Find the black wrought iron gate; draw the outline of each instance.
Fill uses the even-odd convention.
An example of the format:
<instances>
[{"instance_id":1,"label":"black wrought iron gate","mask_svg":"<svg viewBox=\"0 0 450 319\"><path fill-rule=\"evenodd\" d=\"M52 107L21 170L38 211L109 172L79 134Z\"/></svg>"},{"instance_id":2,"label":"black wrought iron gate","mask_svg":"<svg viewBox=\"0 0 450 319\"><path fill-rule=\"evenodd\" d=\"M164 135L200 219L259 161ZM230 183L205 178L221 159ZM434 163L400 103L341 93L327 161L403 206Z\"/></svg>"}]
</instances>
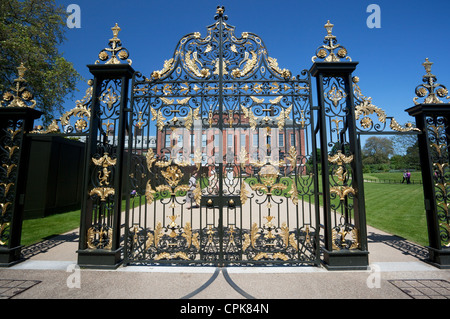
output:
<instances>
[{"instance_id":1,"label":"black wrought iron gate","mask_svg":"<svg viewBox=\"0 0 450 319\"><path fill-rule=\"evenodd\" d=\"M261 38L249 31L236 36L234 26L228 25L222 8L218 8L215 23L208 27L205 37L197 32L186 35L178 42L173 57L165 61L162 70L152 72L150 78L135 72L131 88L131 108L126 145L127 184L131 187L126 209L124 262L128 264L157 263L246 264L271 263L319 264L319 220L317 158L313 113L311 109L311 87L310 74L306 70L295 76L289 70L281 69L276 60L270 56Z\"/></svg>"}]
</instances>

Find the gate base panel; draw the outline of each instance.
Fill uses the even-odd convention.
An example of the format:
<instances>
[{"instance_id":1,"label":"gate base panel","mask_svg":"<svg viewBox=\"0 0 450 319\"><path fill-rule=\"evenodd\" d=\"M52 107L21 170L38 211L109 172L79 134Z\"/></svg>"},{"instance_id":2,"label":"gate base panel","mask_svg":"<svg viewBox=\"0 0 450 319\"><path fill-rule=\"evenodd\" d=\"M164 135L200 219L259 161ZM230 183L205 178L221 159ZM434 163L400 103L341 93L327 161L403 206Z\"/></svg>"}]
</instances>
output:
<instances>
[{"instance_id":1,"label":"gate base panel","mask_svg":"<svg viewBox=\"0 0 450 319\"><path fill-rule=\"evenodd\" d=\"M18 263L19 263L25 259L21 257L21 248L24 246L17 246L19 247L9 248L1 248L0 251L0 267L10 267Z\"/></svg>"},{"instance_id":2,"label":"gate base panel","mask_svg":"<svg viewBox=\"0 0 450 319\"><path fill-rule=\"evenodd\" d=\"M444 249L438 250L434 248L430 247L427 247L429 251L429 260L428 262L434 266L441 269L450 269L450 249Z\"/></svg>"},{"instance_id":3,"label":"gate base panel","mask_svg":"<svg viewBox=\"0 0 450 319\"><path fill-rule=\"evenodd\" d=\"M328 270L368 270L369 261L368 260L369 251L357 251L353 250L343 251L335 251L331 252L323 249L324 254L323 257L323 266Z\"/></svg>"},{"instance_id":4,"label":"gate base panel","mask_svg":"<svg viewBox=\"0 0 450 319\"><path fill-rule=\"evenodd\" d=\"M80 268L101 269L116 269L123 263L122 254L122 248L121 248L114 251L110 250L100 250L102 249L94 250L93 249L79 250L77 251L78 255L78 265Z\"/></svg>"}]
</instances>

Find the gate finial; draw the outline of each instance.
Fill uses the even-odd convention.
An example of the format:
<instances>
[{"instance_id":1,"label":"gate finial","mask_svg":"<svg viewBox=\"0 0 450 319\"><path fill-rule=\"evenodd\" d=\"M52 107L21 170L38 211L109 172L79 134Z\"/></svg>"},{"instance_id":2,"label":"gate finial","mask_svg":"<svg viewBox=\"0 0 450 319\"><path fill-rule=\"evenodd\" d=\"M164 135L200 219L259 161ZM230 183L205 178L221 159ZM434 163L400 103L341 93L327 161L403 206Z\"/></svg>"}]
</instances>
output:
<instances>
[{"instance_id":1,"label":"gate finial","mask_svg":"<svg viewBox=\"0 0 450 319\"><path fill-rule=\"evenodd\" d=\"M421 80L425 83L416 87L415 91L416 97L413 98L415 105L421 104L416 101L420 98L424 98L423 104L437 104L444 103L438 97L450 99L450 96L448 96L448 90L445 86L438 83L435 83L437 79L436 76L431 73L431 67L434 62L430 62L428 58L426 58L424 63L422 63L425 69L426 73Z\"/></svg>"},{"instance_id":2,"label":"gate finial","mask_svg":"<svg viewBox=\"0 0 450 319\"><path fill-rule=\"evenodd\" d=\"M126 60L130 66L132 62L129 58L129 53L127 49L122 46L121 41L118 37L118 34L121 29L117 23L111 29L113 33L113 38L108 41L109 48L106 48L101 51L98 56L101 61L106 61L109 57L109 60L104 64L120 64L119 60ZM98 59L95 64L101 63Z\"/></svg>"},{"instance_id":3,"label":"gate finial","mask_svg":"<svg viewBox=\"0 0 450 319\"><path fill-rule=\"evenodd\" d=\"M340 58L344 58L347 60L352 61L350 57L347 54L346 48L339 44L337 44L336 36L332 35L332 32L334 25L328 20L324 26L327 31L327 34L324 39L324 44L316 50L316 54L312 58L313 63L317 58L321 59L325 62L340 62ZM334 53L334 50L337 50L338 48L337 54Z\"/></svg>"},{"instance_id":4,"label":"gate finial","mask_svg":"<svg viewBox=\"0 0 450 319\"><path fill-rule=\"evenodd\" d=\"M27 90L24 84L27 82L24 78L25 71L28 71L23 62L17 68L18 72L17 73L18 77L14 81L15 86L10 88L10 92L6 92L3 94L3 98L0 102L0 107L23 107L34 108L37 102L33 98L33 94Z\"/></svg>"},{"instance_id":5,"label":"gate finial","mask_svg":"<svg viewBox=\"0 0 450 319\"><path fill-rule=\"evenodd\" d=\"M227 20L228 18L225 14L224 16L225 8L226 7L218 5L220 6L217 6L216 13L215 20L219 20L217 19L222 18L223 20Z\"/></svg>"}]
</instances>

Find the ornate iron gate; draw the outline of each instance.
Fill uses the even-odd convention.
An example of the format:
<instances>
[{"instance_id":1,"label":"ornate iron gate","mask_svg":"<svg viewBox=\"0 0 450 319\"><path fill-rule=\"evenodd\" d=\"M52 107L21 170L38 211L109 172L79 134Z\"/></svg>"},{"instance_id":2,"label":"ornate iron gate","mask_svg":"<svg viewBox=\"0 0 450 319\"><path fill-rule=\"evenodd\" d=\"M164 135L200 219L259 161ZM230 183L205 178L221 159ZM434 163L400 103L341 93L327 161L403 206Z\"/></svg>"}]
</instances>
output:
<instances>
[{"instance_id":1,"label":"ornate iron gate","mask_svg":"<svg viewBox=\"0 0 450 319\"><path fill-rule=\"evenodd\" d=\"M320 262L317 158L313 113L311 109L311 84L309 71L304 70L296 77L288 70L280 68L276 59L270 57L261 37L245 31L238 37L233 26L227 24L223 7L218 7L214 25L209 26L204 37L197 32L186 35L178 42L173 57L165 61L162 70L154 71L149 78L135 72L131 88L131 109L127 139L125 143L126 181L131 187L126 206L124 264L159 263L243 264L274 263L316 264Z\"/></svg>"}]
</instances>

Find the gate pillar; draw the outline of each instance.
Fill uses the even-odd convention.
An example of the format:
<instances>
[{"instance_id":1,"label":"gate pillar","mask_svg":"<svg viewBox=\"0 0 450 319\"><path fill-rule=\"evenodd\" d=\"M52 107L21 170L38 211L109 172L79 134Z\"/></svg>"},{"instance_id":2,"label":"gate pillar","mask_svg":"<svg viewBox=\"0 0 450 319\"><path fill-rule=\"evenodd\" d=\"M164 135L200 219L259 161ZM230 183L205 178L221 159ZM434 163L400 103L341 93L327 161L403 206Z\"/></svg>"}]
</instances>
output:
<instances>
[{"instance_id":1,"label":"gate pillar","mask_svg":"<svg viewBox=\"0 0 450 319\"><path fill-rule=\"evenodd\" d=\"M119 59L123 60L128 58L128 51L122 47L117 35L120 29L117 25L112 28L114 36L109 42L110 48L101 51L99 57L102 61L109 59L105 64L87 65L94 77L91 108L90 127L86 148L85 169L81 215L79 248L78 252L78 263L80 267L89 268L117 268L122 262L122 248L120 240L121 232L121 219L123 187L123 176L125 141L128 113L127 102L129 82L134 72L133 68L128 64L121 64Z\"/></svg>"},{"instance_id":2,"label":"gate pillar","mask_svg":"<svg viewBox=\"0 0 450 319\"><path fill-rule=\"evenodd\" d=\"M24 85L26 82L23 77L26 69L22 64L18 69L18 78L14 80L15 85L11 89L12 92L4 92L3 98L0 102L0 164L2 169L0 171L0 207L1 211L0 220L0 266L5 267L12 266L21 260L21 237L26 184L30 147L30 141L27 135L33 128L34 120L39 118L43 113L40 111L33 109L36 103L31 93L27 91Z\"/></svg>"},{"instance_id":3,"label":"gate pillar","mask_svg":"<svg viewBox=\"0 0 450 319\"><path fill-rule=\"evenodd\" d=\"M355 111L352 84L352 73L356 68L358 62L341 62L340 58L350 60L345 48L336 43L336 37L331 34L333 25L328 22L325 26L327 33L323 46L317 49L310 72L316 78L318 97L318 122L321 157L323 209L325 232L325 242L323 264L328 270L340 270L347 269L362 270L367 269L368 263L367 237L360 143L356 132ZM314 62L318 57L323 62Z\"/></svg>"},{"instance_id":4,"label":"gate pillar","mask_svg":"<svg viewBox=\"0 0 450 319\"><path fill-rule=\"evenodd\" d=\"M449 168L450 160L449 156L450 130L450 104L442 102L438 97L445 97L450 98L446 87L436 82L436 78L431 72L431 63L427 59L424 65L427 74L423 77L424 84L419 85L415 91L417 96L414 100L415 106L406 110L410 115L415 117L417 127L423 133L418 135L418 141L423 183L425 205L429 243L429 260L435 267L450 269L450 217L448 208L450 204L450 181ZM416 101L420 98L424 98L421 104Z\"/></svg>"}]
</instances>

